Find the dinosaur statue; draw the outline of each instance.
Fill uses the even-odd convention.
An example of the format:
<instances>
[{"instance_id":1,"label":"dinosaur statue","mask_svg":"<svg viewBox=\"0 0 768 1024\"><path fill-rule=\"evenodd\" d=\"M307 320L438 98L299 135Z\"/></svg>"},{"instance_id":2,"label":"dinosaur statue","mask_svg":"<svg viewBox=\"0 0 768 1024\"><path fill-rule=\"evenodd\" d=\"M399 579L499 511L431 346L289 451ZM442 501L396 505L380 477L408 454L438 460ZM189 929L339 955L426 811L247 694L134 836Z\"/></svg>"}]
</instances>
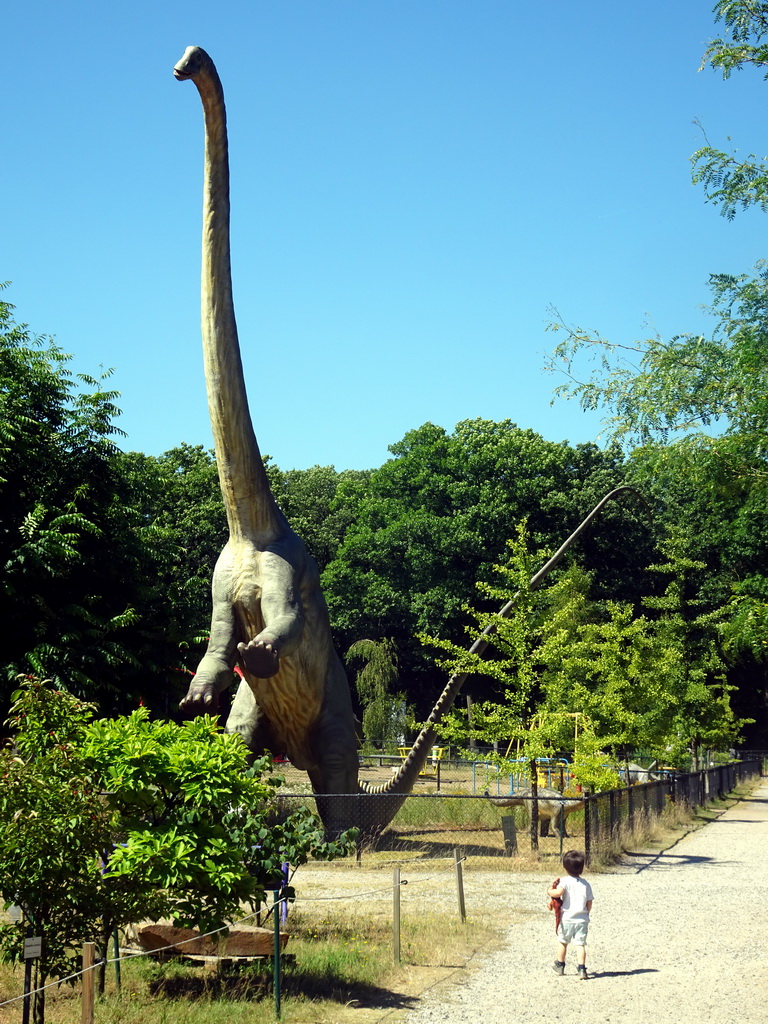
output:
<instances>
[{"instance_id":1,"label":"dinosaur statue","mask_svg":"<svg viewBox=\"0 0 768 1024\"><path fill-rule=\"evenodd\" d=\"M205 136L201 314L205 376L215 452L230 536L217 562L212 583L213 608L209 644L180 708L192 715L217 710L218 694L232 684L236 661L247 685L238 688L227 725L228 732L240 732L250 749L284 751L298 768L307 771L314 789L321 793L351 793L357 789L358 762L355 724L346 674L332 644L326 604L321 592L317 567L279 508L271 492L250 417L243 374L232 295L229 229L229 172L225 105L220 79L209 56L199 47L189 47L174 69L175 78L195 82L204 110Z\"/></svg>"},{"instance_id":2,"label":"dinosaur statue","mask_svg":"<svg viewBox=\"0 0 768 1024\"><path fill-rule=\"evenodd\" d=\"M541 822L541 836L548 836L550 823L554 829L556 835L566 835L565 826L565 820L568 815L584 806L584 800L564 798L557 790L539 787L537 791L538 805L538 815ZM518 807L526 807L530 814L530 808L534 790L527 788L505 797L488 797L493 805L501 808Z\"/></svg>"},{"instance_id":3,"label":"dinosaur statue","mask_svg":"<svg viewBox=\"0 0 768 1024\"><path fill-rule=\"evenodd\" d=\"M659 775L653 774L659 761L655 760L646 768L644 768L638 764L631 762L626 765L626 779L628 785L642 784L657 779Z\"/></svg>"},{"instance_id":4,"label":"dinosaur statue","mask_svg":"<svg viewBox=\"0 0 768 1024\"><path fill-rule=\"evenodd\" d=\"M378 786L359 781L355 723L346 674L333 647L326 608L315 563L289 525L271 493L249 413L233 306L229 233L229 173L225 106L222 85L212 60L202 48L189 46L173 70L177 80L193 80L202 100L205 134L201 312L205 374L215 451L230 537L215 566L212 587L213 608L209 645L180 707L190 715L216 711L218 695L232 683L236 662L245 678L238 690L225 728L241 735L251 750L285 752L295 766L308 772L323 822L330 832L357 824L368 834L377 834L390 822L414 785L436 739L435 727L451 707L466 678L466 672L452 675L401 767L391 780ZM534 590L607 503L625 490L644 500L632 487L620 486L606 495L530 582ZM489 625L469 651L482 655L494 628ZM517 594L501 610L502 617L511 614Z\"/></svg>"}]
</instances>

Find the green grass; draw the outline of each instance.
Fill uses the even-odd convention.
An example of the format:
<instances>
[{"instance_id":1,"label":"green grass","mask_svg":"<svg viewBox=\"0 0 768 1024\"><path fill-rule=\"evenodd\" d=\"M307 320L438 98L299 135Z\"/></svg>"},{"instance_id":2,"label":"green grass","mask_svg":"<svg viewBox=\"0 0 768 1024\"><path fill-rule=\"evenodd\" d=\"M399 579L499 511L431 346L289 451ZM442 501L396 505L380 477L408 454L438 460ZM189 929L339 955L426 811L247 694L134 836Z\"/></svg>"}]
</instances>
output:
<instances>
[{"instance_id":1,"label":"green grass","mask_svg":"<svg viewBox=\"0 0 768 1024\"><path fill-rule=\"evenodd\" d=\"M294 908L289 920L290 937L281 985L284 1021L299 1024L343 1024L347 1021L378 1019L384 1006L409 1005L403 993L416 966L451 964L488 942L496 930L486 920L462 924L436 914L404 914L401 937L403 965L393 963L391 921L387 918L374 919L365 909L348 907L332 913ZM106 994L96 1002L95 1024L252 1024L275 1021L271 961L260 961L217 972L208 965L192 966L182 961L156 962L144 957L123 962L121 994L116 995L114 967L108 968ZM66 987L48 990L46 1010L46 1024L81 1024L81 989ZM23 987L23 969L0 968L0 999L16 995ZM21 1019L22 1003L0 1009L0 1023L16 1024Z\"/></svg>"},{"instance_id":2,"label":"green grass","mask_svg":"<svg viewBox=\"0 0 768 1024\"><path fill-rule=\"evenodd\" d=\"M407 799L394 818L391 827L396 830L401 826L424 826L432 824L444 824L483 828L499 826L500 809L482 798L451 799L440 797ZM510 813L503 809L500 813Z\"/></svg>"}]
</instances>

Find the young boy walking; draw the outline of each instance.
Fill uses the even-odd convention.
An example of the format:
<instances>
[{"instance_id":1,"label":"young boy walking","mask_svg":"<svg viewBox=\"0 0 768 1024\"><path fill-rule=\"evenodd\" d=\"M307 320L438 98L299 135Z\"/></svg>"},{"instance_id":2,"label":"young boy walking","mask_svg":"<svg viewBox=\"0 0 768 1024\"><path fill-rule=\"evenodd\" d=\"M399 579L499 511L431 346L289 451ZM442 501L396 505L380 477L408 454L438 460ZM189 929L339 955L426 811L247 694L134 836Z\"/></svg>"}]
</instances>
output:
<instances>
[{"instance_id":1,"label":"young boy walking","mask_svg":"<svg viewBox=\"0 0 768 1024\"><path fill-rule=\"evenodd\" d=\"M591 886L581 875L585 859L583 852L572 850L564 854L562 863L567 874L565 878L558 879L546 892L550 898L562 899L561 919L557 931L559 950L553 968L558 975L564 975L567 948L572 943L576 948L578 980L587 980L586 963L586 944L590 913L593 901L593 894Z\"/></svg>"}]
</instances>

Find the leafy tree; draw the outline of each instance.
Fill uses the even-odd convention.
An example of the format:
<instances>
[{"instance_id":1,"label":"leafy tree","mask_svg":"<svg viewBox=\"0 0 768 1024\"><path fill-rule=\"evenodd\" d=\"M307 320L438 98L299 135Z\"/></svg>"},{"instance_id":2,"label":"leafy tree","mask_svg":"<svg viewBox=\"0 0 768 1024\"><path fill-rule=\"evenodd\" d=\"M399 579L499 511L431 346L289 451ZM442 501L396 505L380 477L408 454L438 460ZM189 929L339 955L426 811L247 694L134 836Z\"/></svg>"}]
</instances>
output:
<instances>
[{"instance_id":1,"label":"leafy tree","mask_svg":"<svg viewBox=\"0 0 768 1024\"><path fill-rule=\"evenodd\" d=\"M541 590L531 591L529 583L541 560L531 555L525 524L519 525L516 539L510 543L510 562L494 567L500 581L496 586L480 582L477 588L507 606L505 614L470 611L474 622L468 631L473 640L485 635L492 649L488 658L439 638L422 636L422 641L445 652L440 664L453 673L473 672L490 677L496 683L494 698L473 704L471 713L456 708L440 726L441 734L458 743L469 741L493 742L495 750L483 756L504 775L520 771L520 759L531 761L567 751L580 781L596 790L616 785L618 776L605 750L616 738L616 727L611 717L611 732L607 736L603 721L592 721L588 687L570 688L559 662L580 631L587 627L594 614L585 597L590 577L575 565ZM615 695L608 697L613 715L620 702ZM592 695L591 705L602 705L597 695ZM510 610L507 603L514 593L514 605ZM578 718L579 728L574 730L574 718Z\"/></svg>"},{"instance_id":2,"label":"leafy tree","mask_svg":"<svg viewBox=\"0 0 768 1024\"><path fill-rule=\"evenodd\" d=\"M125 508L132 510L133 528L140 534L152 563L151 584L143 595L141 622L135 639L142 652L143 678L137 678L133 687L147 705L168 716L174 709L202 655L208 634L211 610L211 579L216 562L229 537L213 452L199 446L183 444L156 458L133 452L120 457L126 484ZM284 473L265 458L271 488L293 525L322 566L334 554L347 523L354 514L354 502L348 501L337 511L333 505L340 487L365 479L366 473L337 473L331 466ZM228 706L226 693L219 707L223 714Z\"/></svg>"},{"instance_id":3,"label":"leafy tree","mask_svg":"<svg viewBox=\"0 0 768 1024\"><path fill-rule=\"evenodd\" d=\"M38 985L43 986L50 976L64 977L72 972L72 959L91 932L93 918L102 912L104 885L97 851L111 849L112 831L111 815L100 796L99 788L72 743L94 708L61 691L54 691L31 679L15 694L10 723L17 731L15 750L9 748L0 753L0 892L7 906L12 903L22 908L24 919L18 924L0 924L0 955L4 962L22 962L24 935L38 935L44 939L43 956L38 964ZM36 1024L43 1024L46 993L35 996L34 1017Z\"/></svg>"},{"instance_id":4,"label":"leafy tree","mask_svg":"<svg viewBox=\"0 0 768 1024\"><path fill-rule=\"evenodd\" d=\"M585 586L575 587L546 620L540 656L545 666L542 681L544 714L564 710L583 712L588 726L587 732L618 759L624 759L634 747L648 748L667 763L683 765L696 758L699 745L720 749L732 745L744 723L732 709L718 626L722 613L700 613L694 578L705 566L685 556L686 539L678 536L662 545L666 560L649 568L667 581L662 594L643 597L643 612L623 602L591 603Z\"/></svg>"},{"instance_id":5,"label":"leafy tree","mask_svg":"<svg viewBox=\"0 0 768 1024\"><path fill-rule=\"evenodd\" d=\"M629 447L674 444L678 452L690 451L692 464L702 450L711 453L722 465L721 474L763 476L768 445L768 387L763 370L768 356L768 279L764 273L756 278L712 274L711 285L714 298L709 311L716 322L711 337L681 334L668 341L657 335L628 344L615 343L556 319L549 328L564 335L551 357L549 368L564 373L568 379L554 390L557 397L576 398L583 409L607 409L606 429L611 438ZM590 359L595 365L587 379L581 379L581 371Z\"/></svg>"},{"instance_id":6,"label":"leafy tree","mask_svg":"<svg viewBox=\"0 0 768 1024\"><path fill-rule=\"evenodd\" d=\"M314 466L304 470L276 471L272 481L273 493L294 530L302 539L321 570L335 557L347 529L354 520L357 506L370 476L370 471L347 470L338 472L331 466Z\"/></svg>"},{"instance_id":7,"label":"leafy tree","mask_svg":"<svg viewBox=\"0 0 768 1024\"><path fill-rule=\"evenodd\" d=\"M478 672L496 681L495 698L473 705L471 724L462 711L455 711L442 731L454 739L503 740L530 759L567 750L582 783L606 785L616 776L602 767L625 759L634 747L651 748L668 762L695 754L698 745L730 746L742 725L731 708L715 617L693 614L686 591L688 574L703 567L685 557L673 543L667 547L669 561L651 568L672 578L660 597L649 596L642 603L655 614L642 613L629 602L597 601L590 598L592 575L574 564L543 590L531 591L529 583L538 559L532 561L525 529L521 526L508 564L495 567L502 583L479 588L500 604L516 595L510 614L473 612L472 639L484 632L495 653L489 660L443 639L421 638L448 654L441 663L452 672ZM488 754L503 772L514 770L508 755ZM578 738L574 738L573 719L579 718Z\"/></svg>"},{"instance_id":8,"label":"leafy tree","mask_svg":"<svg viewBox=\"0 0 768 1024\"><path fill-rule=\"evenodd\" d=\"M686 555L686 539L678 530L663 547L664 562L650 568L670 578L662 596L645 598L646 608L657 611L656 629L666 651L677 652L677 669L674 684L674 712L663 754L668 763L678 763L689 758L696 769L699 747L721 750L732 746L749 720L739 719L731 705L731 694L736 688L727 682L727 665L723 655L721 621L729 619L727 608L710 613L700 611L701 602L696 596L696 588L690 585L691 576L707 567Z\"/></svg>"},{"instance_id":9,"label":"leafy tree","mask_svg":"<svg viewBox=\"0 0 768 1024\"><path fill-rule=\"evenodd\" d=\"M277 814L276 792L282 780L271 777L268 757L248 767L248 751L238 736L221 734L208 716L183 725L151 721L145 707L121 719L89 721L94 707L32 679L16 691L11 720L18 753L9 750L0 755L3 785L0 795L0 891L7 904L14 903L24 909L25 923L0 927L0 949L6 961L19 961L27 925L43 938L42 978L69 974L68 956L86 940L105 942L115 926L146 917L171 917L180 924L209 930L240 914L242 903L256 908L268 888L275 888L283 860L299 866L311 856L328 860L349 850L352 832L327 843L319 821L304 808L287 816Z\"/></svg>"},{"instance_id":10,"label":"leafy tree","mask_svg":"<svg viewBox=\"0 0 768 1024\"><path fill-rule=\"evenodd\" d=\"M768 541L768 399L764 369L768 356L768 280L763 272L757 278L712 276L714 330L710 336L681 335L667 342L656 336L625 347L558 321L553 327L566 335L554 353L552 367L564 369L569 379L555 393L578 399L583 408L605 408L609 436L632 449L627 470L654 502L658 538L682 530L688 558L705 565L690 575L688 584L704 613L728 609L719 626L727 640L727 682L740 684L730 701L738 718L765 720L768 683L764 656L768 646L764 608L768 587L765 576ZM597 366L581 380L582 360L597 356ZM753 732L754 742L761 742L760 733Z\"/></svg>"},{"instance_id":11,"label":"leafy tree","mask_svg":"<svg viewBox=\"0 0 768 1024\"><path fill-rule=\"evenodd\" d=\"M6 704L18 673L32 672L67 683L81 698L98 698L104 710L115 713L136 705L140 699L168 715L186 685L181 674L196 662L195 642L208 629L211 569L223 541L215 462L202 450L184 446L158 459L119 451L115 444L116 392L104 390L103 381L70 372L69 359L49 338L32 336L26 325L14 323L12 305L0 302L0 563L3 567L0 602L6 637L0 688L0 701Z\"/></svg>"},{"instance_id":12,"label":"leafy tree","mask_svg":"<svg viewBox=\"0 0 768 1024\"><path fill-rule=\"evenodd\" d=\"M359 700L363 708L362 726L365 742L382 749L393 746L406 729L406 704L404 694L393 691L399 679L397 653L392 641L386 639L378 641L363 639L352 645L346 655L346 664L361 665L357 672L356 685Z\"/></svg>"},{"instance_id":13,"label":"leafy tree","mask_svg":"<svg viewBox=\"0 0 768 1024\"><path fill-rule=\"evenodd\" d=\"M133 643L141 655L141 672L129 680L123 672L124 684L151 709L168 716L173 713L203 652L210 624L211 580L216 560L228 537L214 456L201 446L182 445L156 458L132 452L119 456L124 507L132 529L141 540L147 565L137 576L144 583L140 606L142 615L134 631Z\"/></svg>"},{"instance_id":14,"label":"leafy tree","mask_svg":"<svg viewBox=\"0 0 768 1024\"><path fill-rule=\"evenodd\" d=\"M734 153L727 153L711 146L707 140L706 145L695 152L692 157L694 183L701 183L704 187L707 200L721 207L721 213L730 220L734 219L737 209L758 205L768 212L768 165L765 157L759 159L753 154L742 160ZM724 23L726 31L725 36L710 41L702 61L702 68L709 64L713 69L720 70L725 80L735 71L750 66L768 69L768 3L763 0L718 0L714 8L716 20ZM768 78L767 69L763 78Z\"/></svg>"},{"instance_id":15,"label":"leafy tree","mask_svg":"<svg viewBox=\"0 0 768 1024\"><path fill-rule=\"evenodd\" d=\"M444 681L414 639L419 632L458 640L462 637L465 603L474 598L476 579L487 577L493 564L502 556L515 522L525 515L536 544L558 543L609 488L622 482L624 471L618 451L601 452L594 446L572 447L548 442L532 431L520 429L509 421L470 420L458 424L452 433L427 423L390 448L394 457L373 473L363 495L355 495L357 511L336 556L323 573L323 583L339 648L345 649L364 637L389 636L396 644L409 702L415 702L418 714L426 713ZM601 578L621 587L636 588L634 549L644 551L643 529L630 530L631 540L616 540L616 525L626 523L626 512L611 508L598 535L587 538L580 550L583 556L601 567Z\"/></svg>"},{"instance_id":16,"label":"leafy tree","mask_svg":"<svg viewBox=\"0 0 768 1024\"><path fill-rule=\"evenodd\" d=\"M0 590L0 611L5 633L3 671L6 697L18 672L32 671L60 678L66 675L83 696L113 688L115 670L136 657L122 638L137 616L131 582L139 551L121 528L124 523L113 472L116 392L102 389L103 380L70 373L67 356L49 338L32 336L26 325L15 323L11 304L0 301L0 564L3 568Z\"/></svg>"}]
</instances>

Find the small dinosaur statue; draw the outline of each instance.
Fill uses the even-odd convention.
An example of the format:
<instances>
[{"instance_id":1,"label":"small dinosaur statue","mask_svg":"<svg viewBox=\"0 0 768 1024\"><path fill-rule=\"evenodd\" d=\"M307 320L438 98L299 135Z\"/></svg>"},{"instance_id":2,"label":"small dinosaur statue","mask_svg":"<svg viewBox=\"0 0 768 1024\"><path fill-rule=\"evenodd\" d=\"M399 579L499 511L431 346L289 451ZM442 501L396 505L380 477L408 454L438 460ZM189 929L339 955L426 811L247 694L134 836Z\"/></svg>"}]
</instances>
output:
<instances>
[{"instance_id":1,"label":"small dinosaur statue","mask_svg":"<svg viewBox=\"0 0 768 1024\"><path fill-rule=\"evenodd\" d=\"M565 821L568 815L584 806L584 800L564 798L557 790L539 787L537 791L538 807L538 814L541 824L541 836L549 836L549 828L551 823L556 835L562 834L566 836ZM533 790L528 787L508 796L498 797L489 796L488 799L496 806L501 808L518 807L525 807L530 815L533 794Z\"/></svg>"},{"instance_id":2,"label":"small dinosaur statue","mask_svg":"<svg viewBox=\"0 0 768 1024\"><path fill-rule=\"evenodd\" d=\"M191 715L217 710L218 694L233 683L234 664L238 661L247 685L239 687L227 725L228 731L238 731L252 750L284 751L296 766L307 771L314 789L321 793L351 793L357 789L358 764L355 725L347 678L332 643L326 605L320 587L317 567L279 508L271 492L248 409L232 295L229 229L229 172L225 105L221 83L211 58L200 47L189 47L173 70L177 80L192 80L200 93L204 114L205 136L201 311L205 375L214 444L230 537L217 562L212 583L213 610L208 647L180 707Z\"/></svg>"},{"instance_id":3,"label":"small dinosaur statue","mask_svg":"<svg viewBox=\"0 0 768 1024\"><path fill-rule=\"evenodd\" d=\"M216 711L218 695L232 683L236 662L244 673L225 728L240 734L253 751L283 752L309 775L323 822L330 833L357 824L368 834L380 832L392 819L414 785L436 740L436 725L450 709L466 678L466 672L451 676L402 766L390 781L377 785L358 781L357 735L346 674L334 649L317 567L272 496L249 414L234 310L230 264L228 147L223 89L213 61L203 49L192 45L173 69L176 79L193 81L200 95L204 112L205 136L201 311L205 375L215 451L230 537L215 566L212 588L213 607L209 645L180 707L190 715ZM625 490L644 500L632 487L620 486L605 496L529 583L534 590L607 503ZM489 625L470 651L483 654L493 627ZM517 594L501 610L502 617L511 614ZM361 805L360 795L375 797Z\"/></svg>"}]
</instances>

